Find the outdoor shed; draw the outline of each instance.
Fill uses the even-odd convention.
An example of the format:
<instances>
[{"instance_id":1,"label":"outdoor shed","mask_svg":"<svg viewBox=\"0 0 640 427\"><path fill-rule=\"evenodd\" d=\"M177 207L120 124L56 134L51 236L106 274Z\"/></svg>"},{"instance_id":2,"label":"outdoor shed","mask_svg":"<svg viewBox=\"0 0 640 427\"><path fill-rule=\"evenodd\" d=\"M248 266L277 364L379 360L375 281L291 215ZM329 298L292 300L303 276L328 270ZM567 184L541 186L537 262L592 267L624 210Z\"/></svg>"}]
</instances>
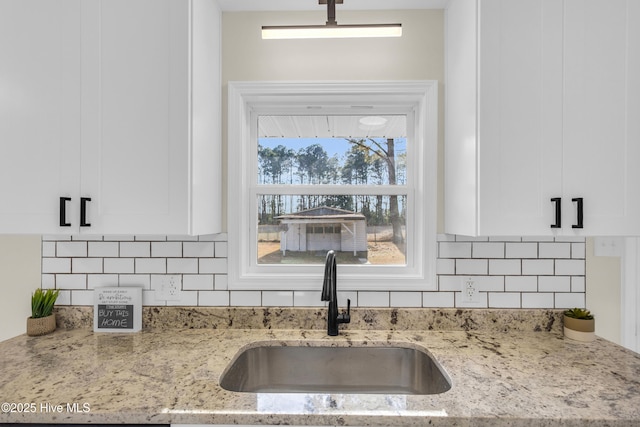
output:
<instances>
[{"instance_id":1,"label":"outdoor shed","mask_svg":"<svg viewBox=\"0 0 640 427\"><path fill-rule=\"evenodd\" d=\"M323 206L277 217L282 227L280 246L283 256L288 251L300 252L305 251L318 251L333 250L341 252L353 252L354 256L366 257L367 248L366 219L363 214L331 207Z\"/></svg>"}]
</instances>

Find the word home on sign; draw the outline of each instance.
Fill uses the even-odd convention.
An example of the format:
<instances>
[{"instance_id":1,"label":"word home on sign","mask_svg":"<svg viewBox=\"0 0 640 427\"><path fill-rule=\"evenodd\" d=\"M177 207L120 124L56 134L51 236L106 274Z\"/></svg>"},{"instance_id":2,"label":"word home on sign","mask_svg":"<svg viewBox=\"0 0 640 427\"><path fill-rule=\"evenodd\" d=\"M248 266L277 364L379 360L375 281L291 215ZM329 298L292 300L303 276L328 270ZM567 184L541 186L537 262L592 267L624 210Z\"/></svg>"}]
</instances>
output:
<instances>
[{"instance_id":1,"label":"word home on sign","mask_svg":"<svg viewBox=\"0 0 640 427\"><path fill-rule=\"evenodd\" d=\"M107 288L95 288L94 311L94 332L136 332L141 330L142 322L142 289L135 287L111 287Z\"/></svg>"}]
</instances>

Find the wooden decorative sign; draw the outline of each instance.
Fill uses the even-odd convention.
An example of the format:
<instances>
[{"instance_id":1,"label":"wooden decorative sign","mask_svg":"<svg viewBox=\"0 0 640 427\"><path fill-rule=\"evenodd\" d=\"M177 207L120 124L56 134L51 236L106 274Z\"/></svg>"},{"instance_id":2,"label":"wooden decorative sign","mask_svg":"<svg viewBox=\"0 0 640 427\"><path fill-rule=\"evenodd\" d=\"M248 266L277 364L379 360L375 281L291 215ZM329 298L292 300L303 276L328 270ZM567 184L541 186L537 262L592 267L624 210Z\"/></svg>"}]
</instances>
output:
<instances>
[{"instance_id":1,"label":"wooden decorative sign","mask_svg":"<svg viewBox=\"0 0 640 427\"><path fill-rule=\"evenodd\" d=\"M139 332L142 328L142 288L136 287L103 287L95 289L94 308L94 332L116 332L120 333L133 332Z\"/></svg>"}]
</instances>

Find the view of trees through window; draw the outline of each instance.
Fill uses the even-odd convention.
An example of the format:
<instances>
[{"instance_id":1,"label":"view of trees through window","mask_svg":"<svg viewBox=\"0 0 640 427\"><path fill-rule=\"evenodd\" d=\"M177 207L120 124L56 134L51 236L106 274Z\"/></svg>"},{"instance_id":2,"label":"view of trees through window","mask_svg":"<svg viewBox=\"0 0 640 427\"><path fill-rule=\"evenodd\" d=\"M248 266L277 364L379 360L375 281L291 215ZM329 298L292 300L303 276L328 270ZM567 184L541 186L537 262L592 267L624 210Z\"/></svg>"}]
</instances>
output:
<instances>
[{"instance_id":1,"label":"view of trees through window","mask_svg":"<svg viewBox=\"0 0 640 427\"><path fill-rule=\"evenodd\" d=\"M337 251L339 262L354 264L405 264L406 217L407 195L402 189L407 182L407 140L404 133L405 123L395 118L375 118L377 125L367 125L367 117L350 116L346 117L315 118L315 123L327 123L327 132L319 137L305 136L307 131L299 131L303 126L316 127L312 118L304 117L306 121L287 116L286 120L269 116L260 130L257 149L258 185L276 186L280 191L258 195L258 262L264 264L295 264L324 262L324 255L329 248ZM327 187L327 193L300 194L300 186ZM397 187L398 191L375 192L383 186ZM277 129L278 136L268 136L270 126ZM396 123L396 135L385 134L394 128L388 122ZM367 192L352 190L365 187ZM331 192L337 186L342 190ZM297 187L288 191L287 186ZM358 124L355 132L353 123Z\"/></svg>"}]
</instances>

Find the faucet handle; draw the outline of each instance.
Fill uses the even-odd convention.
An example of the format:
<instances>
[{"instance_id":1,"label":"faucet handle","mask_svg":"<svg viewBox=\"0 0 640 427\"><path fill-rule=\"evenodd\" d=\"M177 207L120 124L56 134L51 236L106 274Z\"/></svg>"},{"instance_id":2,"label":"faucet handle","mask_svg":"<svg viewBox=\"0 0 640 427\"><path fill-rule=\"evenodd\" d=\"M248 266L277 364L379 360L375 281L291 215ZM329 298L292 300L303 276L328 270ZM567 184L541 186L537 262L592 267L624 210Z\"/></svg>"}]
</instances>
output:
<instances>
[{"instance_id":1,"label":"faucet handle","mask_svg":"<svg viewBox=\"0 0 640 427\"><path fill-rule=\"evenodd\" d=\"M342 313L338 315L337 319L338 323L350 323L350 307L351 303L350 299L347 299L347 311Z\"/></svg>"}]
</instances>

